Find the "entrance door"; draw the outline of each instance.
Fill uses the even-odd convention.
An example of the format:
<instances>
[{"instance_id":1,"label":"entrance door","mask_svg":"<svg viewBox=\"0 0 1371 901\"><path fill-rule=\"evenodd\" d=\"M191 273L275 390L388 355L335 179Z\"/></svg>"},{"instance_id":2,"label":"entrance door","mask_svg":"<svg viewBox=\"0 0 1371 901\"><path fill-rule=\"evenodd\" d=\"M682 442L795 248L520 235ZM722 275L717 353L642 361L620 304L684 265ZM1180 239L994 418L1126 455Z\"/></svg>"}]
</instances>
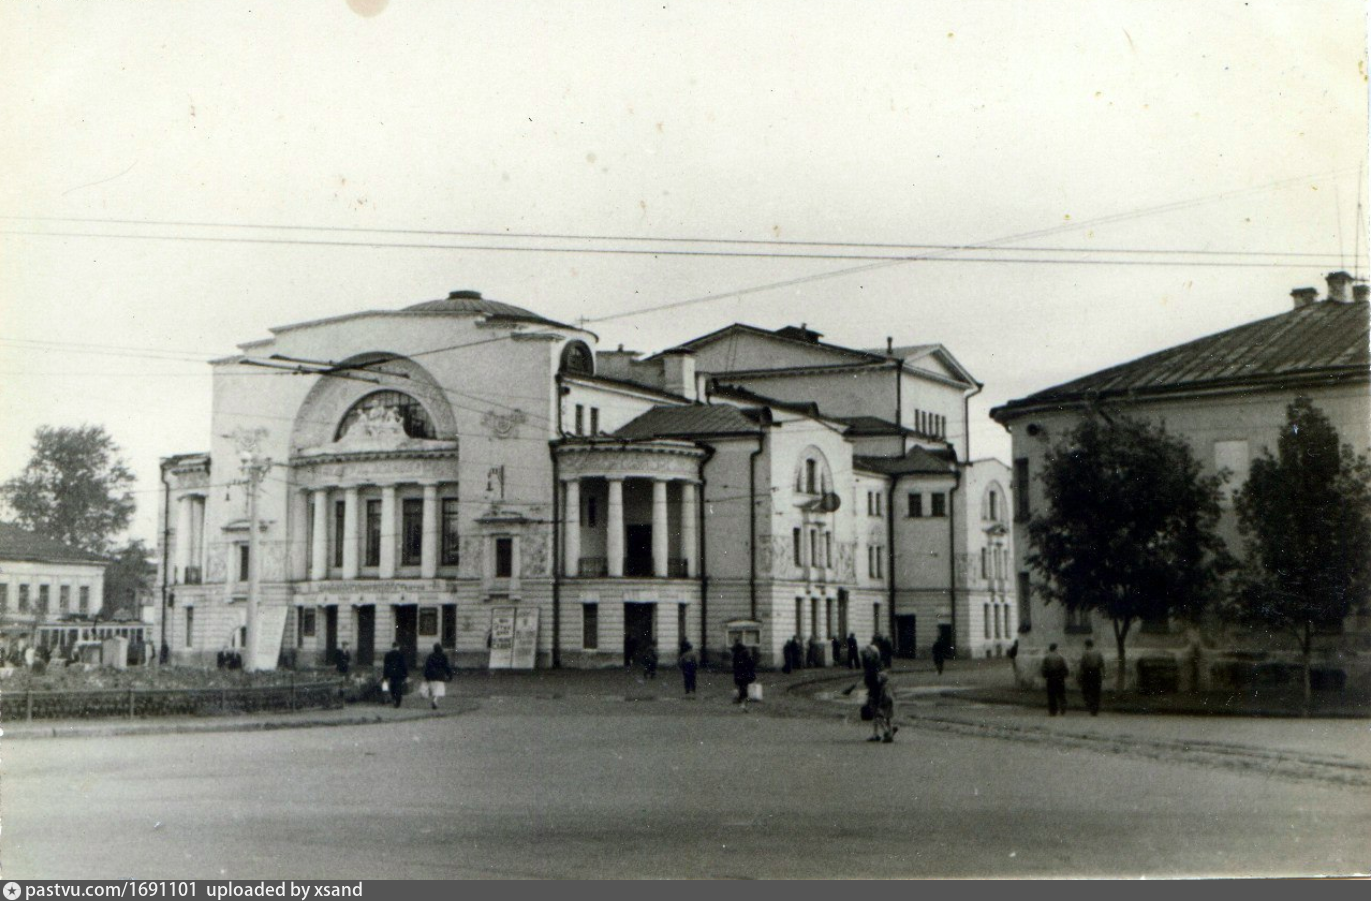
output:
<instances>
[{"instance_id":1,"label":"entrance door","mask_svg":"<svg viewBox=\"0 0 1371 901\"><path fill-rule=\"evenodd\" d=\"M654 605L645 603L624 603L624 624L625 666L631 665L645 647L654 637Z\"/></svg>"},{"instance_id":2,"label":"entrance door","mask_svg":"<svg viewBox=\"0 0 1371 901\"><path fill-rule=\"evenodd\" d=\"M399 645L408 666L412 669L417 665L418 639L418 610L417 605L393 605L395 624L395 640Z\"/></svg>"},{"instance_id":3,"label":"entrance door","mask_svg":"<svg viewBox=\"0 0 1371 901\"><path fill-rule=\"evenodd\" d=\"M625 551L626 555L624 573L626 577L649 577L653 575L652 538L652 525L630 525L625 526Z\"/></svg>"},{"instance_id":4,"label":"entrance door","mask_svg":"<svg viewBox=\"0 0 1371 901\"><path fill-rule=\"evenodd\" d=\"M355 608L356 612L357 631L356 635L357 649L356 663L360 666L372 666L375 662L375 605L363 605Z\"/></svg>"},{"instance_id":5,"label":"entrance door","mask_svg":"<svg viewBox=\"0 0 1371 901\"><path fill-rule=\"evenodd\" d=\"M334 665L338 641L338 607L334 605L329 605L324 607L325 617L325 665Z\"/></svg>"},{"instance_id":6,"label":"entrance door","mask_svg":"<svg viewBox=\"0 0 1371 901\"><path fill-rule=\"evenodd\" d=\"M904 658L912 658L916 657L917 647L916 616L912 614L896 615L896 638L897 656Z\"/></svg>"}]
</instances>

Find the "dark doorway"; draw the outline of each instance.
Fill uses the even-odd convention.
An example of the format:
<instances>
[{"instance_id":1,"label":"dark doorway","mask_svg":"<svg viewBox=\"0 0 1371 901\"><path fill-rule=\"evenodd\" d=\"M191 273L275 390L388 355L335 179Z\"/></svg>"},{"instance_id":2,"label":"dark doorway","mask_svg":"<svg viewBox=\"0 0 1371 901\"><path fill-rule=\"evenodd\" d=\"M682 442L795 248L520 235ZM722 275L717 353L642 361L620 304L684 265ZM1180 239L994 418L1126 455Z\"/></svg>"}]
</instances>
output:
<instances>
[{"instance_id":1,"label":"dark doorway","mask_svg":"<svg viewBox=\"0 0 1371 901\"><path fill-rule=\"evenodd\" d=\"M625 666L631 665L650 641L654 638L654 605L643 603L624 603L624 614Z\"/></svg>"},{"instance_id":2,"label":"dark doorway","mask_svg":"<svg viewBox=\"0 0 1371 901\"><path fill-rule=\"evenodd\" d=\"M357 646L356 663L360 666L372 666L375 662L375 605L361 605L356 608L357 632L356 638Z\"/></svg>"},{"instance_id":3,"label":"dark doorway","mask_svg":"<svg viewBox=\"0 0 1371 901\"><path fill-rule=\"evenodd\" d=\"M947 649L946 655L949 659L956 657L956 650L953 637L952 626L948 624L939 624L938 629L938 638Z\"/></svg>"},{"instance_id":4,"label":"dark doorway","mask_svg":"<svg viewBox=\"0 0 1371 901\"><path fill-rule=\"evenodd\" d=\"M394 641L398 642L407 664L411 669L417 665L418 639L418 605L394 605L393 609L395 622L395 632Z\"/></svg>"},{"instance_id":5,"label":"dark doorway","mask_svg":"<svg viewBox=\"0 0 1371 901\"><path fill-rule=\"evenodd\" d=\"M652 535L653 530L651 525L625 525L625 541L626 557L623 575L633 577L649 577L653 576Z\"/></svg>"},{"instance_id":6,"label":"dark doorway","mask_svg":"<svg viewBox=\"0 0 1371 901\"><path fill-rule=\"evenodd\" d=\"M325 663L333 666L338 643L338 605L329 605L324 607L325 617Z\"/></svg>"},{"instance_id":7,"label":"dark doorway","mask_svg":"<svg viewBox=\"0 0 1371 901\"><path fill-rule=\"evenodd\" d=\"M912 614L896 615L896 655L902 658L913 658L917 656L917 641L916 616Z\"/></svg>"}]
</instances>

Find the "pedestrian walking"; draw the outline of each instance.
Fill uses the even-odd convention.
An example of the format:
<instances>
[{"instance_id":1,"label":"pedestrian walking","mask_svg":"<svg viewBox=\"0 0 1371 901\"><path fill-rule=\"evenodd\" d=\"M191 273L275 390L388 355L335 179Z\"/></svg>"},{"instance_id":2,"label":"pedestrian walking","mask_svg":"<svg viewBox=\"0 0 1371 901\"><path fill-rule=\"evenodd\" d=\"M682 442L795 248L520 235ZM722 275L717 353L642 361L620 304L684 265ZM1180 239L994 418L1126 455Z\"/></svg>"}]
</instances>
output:
<instances>
[{"instance_id":1,"label":"pedestrian walking","mask_svg":"<svg viewBox=\"0 0 1371 901\"><path fill-rule=\"evenodd\" d=\"M894 724L894 699L887 674L878 671L873 687L869 688L866 703L870 709L873 731L867 742L878 742L891 743L897 728Z\"/></svg>"},{"instance_id":2,"label":"pedestrian walking","mask_svg":"<svg viewBox=\"0 0 1371 901\"><path fill-rule=\"evenodd\" d=\"M1092 640L1086 639L1085 650L1079 662L1077 676L1081 689L1085 705L1091 716L1097 716L1099 712L1104 671L1104 657L1094 648Z\"/></svg>"},{"instance_id":3,"label":"pedestrian walking","mask_svg":"<svg viewBox=\"0 0 1371 901\"><path fill-rule=\"evenodd\" d=\"M843 644L840 638L834 635L831 640L832 665L836 667L842 665Z\"/></svg>"},{"instance_id":4,"label":"pedestrian walking","mask_svg":"<svg viewBox=\"0 0 1371 901\"><path fill-rule=\"evenodd\" d=\"M931 646L931 654L936 670L939 675L943 673L948 650L947 643L944 637L940 635Z\"/></svg>"},{"instance_id":5,"label":"pedestrian walking","mask_svg":"<svg viewBox=\"0 0 1371 901\"><path fill-rule=\"evenodd\" d=\"M654 680L658 663L658 654L656 649L655 642L647 641L642 651L641 656L646 678Z\"/></svg>"},{"instance_id":6,"label":"pedestrian walking","mask_svg":"<svg viewBox=\"0 0 1371 901\"><path fill-rule=\"evenodd\" d=\"M1014 677L1014 681L1017 686L1018 682L1018 674L1017 659L1019 648L1019 643L1017 638L1012 644L1006 653L1006 656L1010 662Z\"/></svg>"},{"instance_id":7,"label":"pedestrian walking","mask_svg":"<svg viewBox=\"0 0 1371 901\"><path fill-rule=\"evenodd\" d=\"M854 633L850 632L846 640L847 652L847 662L849 669L857 669L861 666L859 645Z\"/></svg>"},{"instance_id":8,"label":"pedestrian walking","mask_svg":"<svg viewBox=\"0 0 1371 901\"><path fill-rule=\"evenodd\" d=\"M350 672L352 657L348 644L345 640L340 648L335 651L334 663L338 675L347 676Z\"/></svg>"},{"instance_id":9,"label":"pedestrian walking","mask_svg":"<svg viewBox=\"0 0 1371 901\"><path fill-rule=\"evenodd\" d=\"M426 659L423 672L425 681L424 692L430 701L432 709L437 709L439 699L445 696L445 684L453 676L453 671L449 661L439 643L435 643L432 651Z\"/></svg>"},{"instance_id":10,"label":"pedestrian walking","mask_svg":"<svg viewBox=\"0 0 1371 901\"><path fill-rule=\"evenodd\" d=\"M732 665L734 681L738 691L735 703L746 704L748 690L748 686L755 681L755 661L750 650L739 640L732 646Z\"/></svg>"},{"instance_id":11,"label":"pedestrian walking","mask_svg":"<svg viewBox=\"0 0 1371 901\"><path fill-rule=\"evenodd\" d=\"M877 635L877 646L879 650L881 659L882 667L886 669L892 668L893 660L893 654L894 646L890 639L882 635Z\"/></svg>"},{"instance_id":12,"label":"pedestrian walking","mask_svg":"<svg viewBox=\"0 0 1371 901\"><path fill-rule=\"evenodd\" d=\"M861 663L863 671L863 681L869 697L879 693L878 682L882 670L880 652L874 636L872 641L861 653Z\"/></svg>"},{"instance_id":13,"label":"pedestrian walking","mask_svg":"<svg viewBox=\"0 0 1371 901\"><path fill-rule=\"evenodd\" d=\"M399 708L402 702L408 673L408 666L397 642L392 644L391 650L387 652L383 660L383 676L386 687L392 699L394 707Z\"/></svg>"},{"instance_id":14,"label":"pedestrian walking","mask_svg":"<svg viewBox=\"0 0 1371 901\"><path fill-rule=\"evenodd\" d=\"M1042 661L1041 673L1046 683L1048 697L1049 715L1054 716L1060 712L1063 716L1066 711L1066 680L1069 673L1069 668L1065 660L1057 651L1057 644L1051 643L1047 654Z\"/></svg>"},{"instance_id":15,"label":"pedestrian walking","mask_svg":"<svg viewBox=\"0 0 1371 901\"><path fill-rule=\"evenodd\" d=\"M689 641L682 641L682 649L678 659L678 664L682 673L684 685L684 691L687 696L693 697L696 692L696 684L699 656Z\"/></svg>"}]
</instances>

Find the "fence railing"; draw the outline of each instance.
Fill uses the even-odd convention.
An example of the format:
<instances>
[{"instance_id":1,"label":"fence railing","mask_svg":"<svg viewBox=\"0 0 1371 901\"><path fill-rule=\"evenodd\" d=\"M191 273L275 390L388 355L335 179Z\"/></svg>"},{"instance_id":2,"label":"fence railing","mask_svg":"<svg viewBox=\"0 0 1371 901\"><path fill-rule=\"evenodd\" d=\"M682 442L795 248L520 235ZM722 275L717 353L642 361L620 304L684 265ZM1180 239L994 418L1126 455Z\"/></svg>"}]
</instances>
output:
<instances>
[{"instance_id":1,"label":"fence railing","mask_svg":"<svg viewBox=\"0 0 1371 901\"><path fill-rule=\"evenodd\" d=\"M344 702L345 686L338 682L293 683L265 686L180 689L162 688L101 689L64 691L22 690L0 690L0 716L3 720L121 717L129 718L182 715L213 715L342 707Z\"/></svg>"}]
</instances>

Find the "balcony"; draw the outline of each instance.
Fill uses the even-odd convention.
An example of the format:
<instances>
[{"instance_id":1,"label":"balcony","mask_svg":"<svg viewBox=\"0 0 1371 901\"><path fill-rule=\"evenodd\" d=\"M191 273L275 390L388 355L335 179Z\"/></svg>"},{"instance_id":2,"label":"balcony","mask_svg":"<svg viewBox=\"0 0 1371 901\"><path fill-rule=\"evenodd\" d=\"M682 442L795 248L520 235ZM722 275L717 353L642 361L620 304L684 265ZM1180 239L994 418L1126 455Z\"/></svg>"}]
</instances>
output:
<instances>
[{"instance_id":1,"label":"balcony","mask_svg":"<svg viewBox=\"0 0 1371 901\"><path fill-rule=\"evenodd\" d=\"M629 578L654 578L652 557L636 556L624 556L623 561L623 576ZM578 557L577 576L584 578L604 578L609 577L608 558L604 557ZM687 562L685 558L669 558L667 578L688 578Z\"/></svg>"}]
</instances>

